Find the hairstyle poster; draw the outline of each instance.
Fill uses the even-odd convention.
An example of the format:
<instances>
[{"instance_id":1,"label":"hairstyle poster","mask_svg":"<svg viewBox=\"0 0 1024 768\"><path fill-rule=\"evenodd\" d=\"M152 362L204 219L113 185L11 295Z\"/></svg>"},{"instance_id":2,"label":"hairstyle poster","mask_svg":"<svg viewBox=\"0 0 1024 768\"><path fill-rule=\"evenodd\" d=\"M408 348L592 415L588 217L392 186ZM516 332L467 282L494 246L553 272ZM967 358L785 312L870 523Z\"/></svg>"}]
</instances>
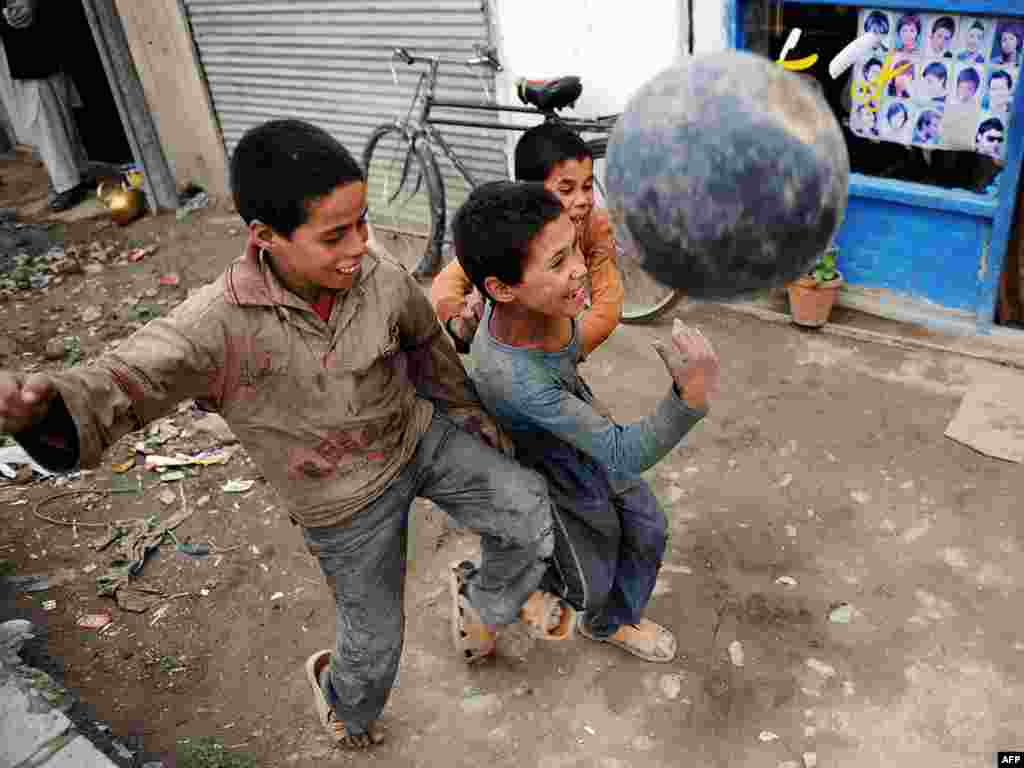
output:
<instances>
[{"instance_id":1,"label":"hairstyle poster","mask_svg":"<svg viewBox=\"0 0 1024 768\"><path fill-rule=\"evenodd\" d=\"M879 36L879 44L852 68L851 88L853 97L849 125L854 133L865 138L933 148L975 152L1003 159L1013 97L1019 83L1024 62L1024 19L870 8L859 11L857 35L872 32Z\"/></svg>"}]
</instances>

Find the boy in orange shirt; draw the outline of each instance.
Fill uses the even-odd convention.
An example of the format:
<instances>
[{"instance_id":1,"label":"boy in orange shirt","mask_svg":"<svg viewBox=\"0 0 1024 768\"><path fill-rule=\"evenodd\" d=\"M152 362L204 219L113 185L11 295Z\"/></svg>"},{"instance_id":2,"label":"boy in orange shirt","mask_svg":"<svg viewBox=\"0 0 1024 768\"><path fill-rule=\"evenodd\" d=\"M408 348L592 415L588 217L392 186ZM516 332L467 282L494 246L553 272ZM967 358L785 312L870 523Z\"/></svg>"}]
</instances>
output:
<instances>
[{"instance_id":1,"label":"boy in orange shirt","mask_svg":"<svg viewBox=\"0 0 1024 768\"><path fill-rule=\"evenodd\" d=\"M592 154L580 137L569 129L556 123L544 123L525 132L516 146L514 161L516 180L539 182L557 196L577 229L579 243L587 269L591 305L578 321L582 355L586 357L610 335L620 321L624 294L621 277L615 262L615 239L608 212L603 209L594 210L594 179ZM483 310L483 300L456 258L435 278L431 291L431 300L441 322L448 331L460 353L467 354Z\"/></svg>"}]
</instances>

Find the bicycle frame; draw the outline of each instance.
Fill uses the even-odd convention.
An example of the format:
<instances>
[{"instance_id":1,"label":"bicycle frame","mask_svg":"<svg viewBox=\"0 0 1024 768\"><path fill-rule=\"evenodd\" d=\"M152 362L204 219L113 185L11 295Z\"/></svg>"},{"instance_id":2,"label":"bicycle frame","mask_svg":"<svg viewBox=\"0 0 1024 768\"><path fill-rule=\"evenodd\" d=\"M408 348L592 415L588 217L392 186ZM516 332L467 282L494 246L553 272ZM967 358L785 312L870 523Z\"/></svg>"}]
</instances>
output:
<instances>
[{"instance_id":1,"label":"bicycle frame","mask_svg":"<svg viewBox=\"0 0 1024 768\"><path fill-rule=\"evenodd\" d=\"M421 72L411 103L410 111L401 125L411 143L424 135L430 144L436 145L470 186L475 187L479 184L435 126L444 125L480 128L494 130L525 131L529 126L524 126L440 117L434 117L431 112L435 109L455 109L494 113L499 112L544 116L545 122L557 122L581 133L606 133L610 131L617 115L602 116L592 120L560 117L554 110L541 110L535 107L521 106L458 99L440 100L434 96L441 64L462 65L466 62L434 58L425 60L428 64L428 72ZM419 113L415 120L411 119L411 112L426 82L426 92L422 97Z\"/></svg>"}]
</instances>

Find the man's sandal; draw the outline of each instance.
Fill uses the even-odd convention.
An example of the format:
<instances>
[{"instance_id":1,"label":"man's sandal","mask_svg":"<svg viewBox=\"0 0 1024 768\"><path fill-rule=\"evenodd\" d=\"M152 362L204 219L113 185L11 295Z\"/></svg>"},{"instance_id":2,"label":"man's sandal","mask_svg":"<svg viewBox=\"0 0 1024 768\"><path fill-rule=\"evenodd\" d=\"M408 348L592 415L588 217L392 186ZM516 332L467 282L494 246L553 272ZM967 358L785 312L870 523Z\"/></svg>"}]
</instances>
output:
<instances>
[{"instance_id":1,"label":"man's sandal","mask_svg":"<svg viewBox=\"0 0 1024 768\"><path fill-rule=\"evenodd\" d=\"M450 573L450 591L452 602L451 619L452 637L456 648L467 663L472 664L483 660L493 655L496 643L496 635L490 631L468 599L466 592L466 579L475 571L475 567L469 560L452 563Z\"/></svg>"},{"instance_id":2,"label":"man's sandal","mask_svg":"<svg viewBox=\"0 0 1024 768\"><path fill-rule=\"evenodd\" d=\"M657 663L671 662L675 657L677 649L677 643L673 634L666 628L645 618L635 625L623 625L614 634L607 638L599 638L592 635L583 622L579 624L578 631L586 638L600 642L606 642L646 661Z\"/></svg>"},{"instance_id":3,"label":"man's sandal","mask_svg":"<svg viewBox=\"0 0 1024 768\"><path fill-rule=\"evenodd\" d=\"M331 650L325 649L312 654L305 663L305 670L307 679L313 691L314 701L318 719L330 737L336 744L348 748L353 748L347 728L337 717L335 712L327 700L319 681L322 672L330 664ZM380 743L384 737L377 729L371 729L367 735L373 744Z\"/></svg>"},{"instance_id":4,"label":"man's sandal","mask_svg":"<svg viewBox=\"0 0 1024 768\"><path fill-rule=\"evenodd\" d=\"M562 641L571 637L576 623L576 611L559 597L548 592L536 591L530 595L519 614L520 621L528 628L530 635L538 639L552 641Z\"/></svg>"}]
</instances>

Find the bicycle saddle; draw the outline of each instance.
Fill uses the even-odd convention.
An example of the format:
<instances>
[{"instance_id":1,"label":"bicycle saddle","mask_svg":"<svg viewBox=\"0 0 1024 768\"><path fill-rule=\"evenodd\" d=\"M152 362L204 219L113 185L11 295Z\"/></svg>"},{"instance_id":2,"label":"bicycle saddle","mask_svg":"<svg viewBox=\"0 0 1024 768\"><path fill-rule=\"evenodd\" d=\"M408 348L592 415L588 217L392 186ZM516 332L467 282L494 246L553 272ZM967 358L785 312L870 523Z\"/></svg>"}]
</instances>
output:
<instances>
[{"instance_id":1,"label":"bicycle saddle","mask_svg":"<svg viewBox=\"0 0 1024 768\"><path fill-rule=\"evenodd\" d=\"M582 86L580 78L576 76L565 76L559 78L544 80L528 80L524 78L517 81L517 93L521 102L532 105L543 111L559 110L575 104L582 92Z\"/></svg>"}]
</instances>

